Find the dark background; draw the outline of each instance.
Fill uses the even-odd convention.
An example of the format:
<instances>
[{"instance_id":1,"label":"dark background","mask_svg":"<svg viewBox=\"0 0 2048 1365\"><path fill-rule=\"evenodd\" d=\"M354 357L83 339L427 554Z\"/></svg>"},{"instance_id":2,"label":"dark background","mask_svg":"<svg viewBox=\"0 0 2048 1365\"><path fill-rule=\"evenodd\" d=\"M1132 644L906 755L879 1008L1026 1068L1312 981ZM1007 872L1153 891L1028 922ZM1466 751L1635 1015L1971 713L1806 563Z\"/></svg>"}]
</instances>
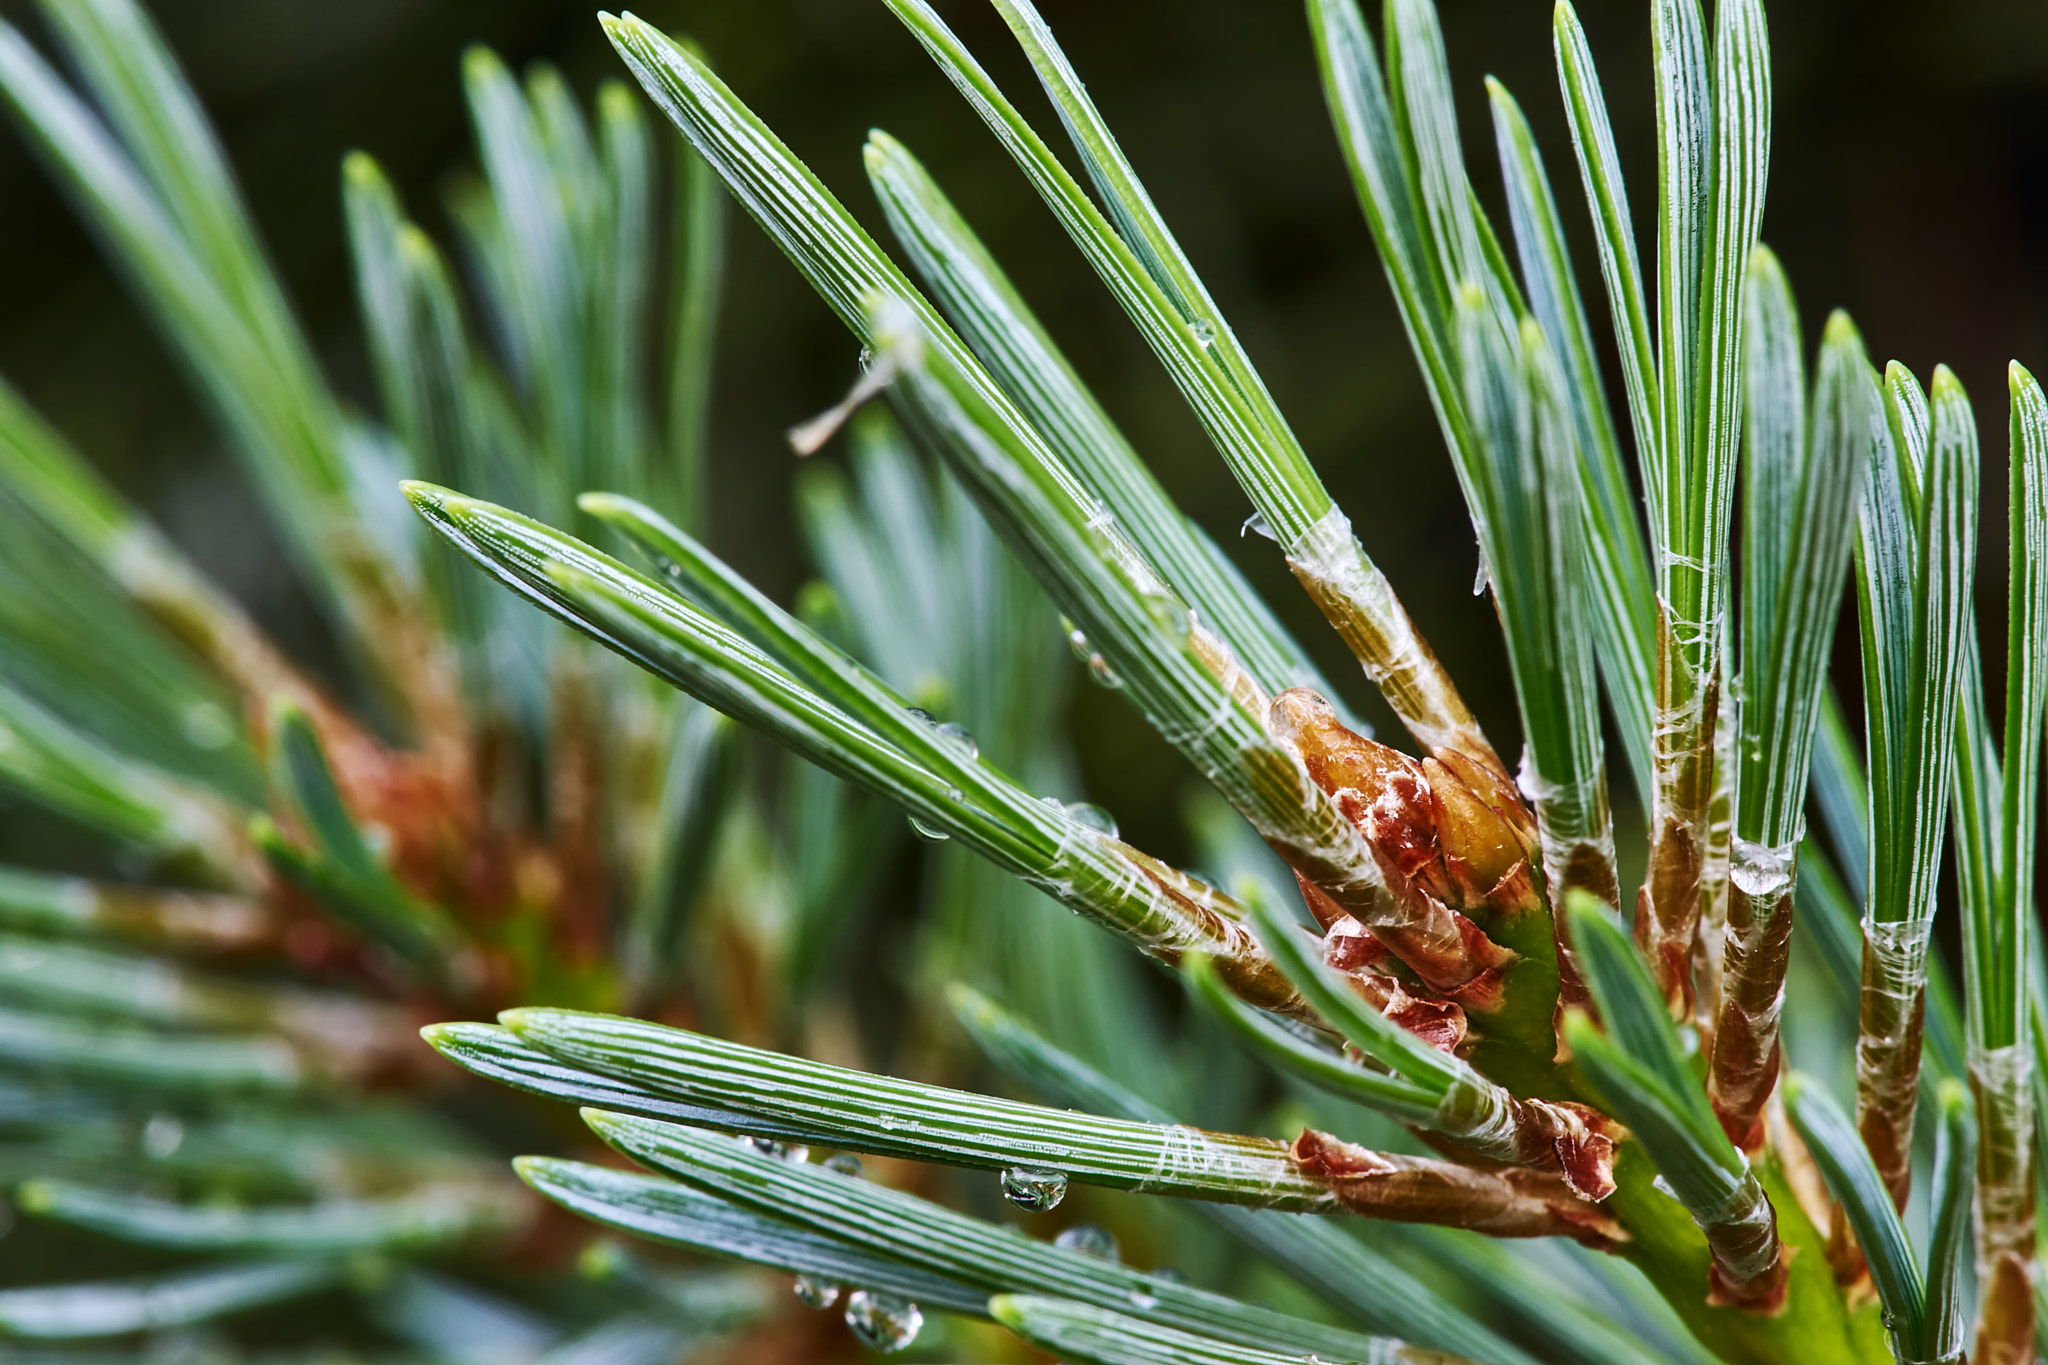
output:
<instances>
[{"instance_id":1,"label":"dark background","mask_svg":"<svg viewBox=\"0 0 2048 1365\"><path fill-rule=\"evenodd\" d=\"M1299 4L1246 0L1045 0L1044 10L1332 487L1504 750L1512 750L1513 704L1489 603L1470 594L1476 552L1461 502L1328 125ZM2035 0L1780 0L1771 8L1776 124L1765 236L1789 267L1812 342L1829 307L1853 312L1875 358L1898 357L1922 375L1945 360L1979 399L1988 510L2004 506L2004 361L2048 363L2048 7ZM343 392L370 406L338 209L338 159L357 146L380 158L418 217L445 242L439 183L473 155L457 72L464 43L486 42L516 66L541 58L560 64L581 93L622 72L586 5L523 0L160 0L153 8L216 118L293 296ZM732 84L871 227L881 226L858 161L865 129L885 126L918 152L974 222L1172 491L1231 546L1339 678L1358 679L1289 581L1270 543L1234 535L1248 507L1161 371L1019 176L878 0L652 0L644 16L698 38ZM320 638L231 462L158 345L17 136L0 135L0 371L290 638L317 652ZM749 222L735 219L716 398L713 545L785 601L807 572L790 520L785 427L834 401L854 374L855 344ZM1584 247L1584 214L1556 96L1547 0L1440 0L1479 193L1499 203L1481 76L1492 72L1519 95L1538 132L1571 227ZM1114 696L1080 688L1075 712L1090 787L1139 842L1173 856L1184 848L1176 812L1185 774ZM1581 9L1607 89L1639 220L1654 204L1646 3L1586 0ZM955 0L940 7L1047 133L1058 130L987 6ZM1980 578L1989 676L2003 668L2004 517L1986 514ZM0 13L41 38L27 4L0 0ZM1597 281L1582 253L1582 284L1598 308Z\"/></svg>"}]
</instances>

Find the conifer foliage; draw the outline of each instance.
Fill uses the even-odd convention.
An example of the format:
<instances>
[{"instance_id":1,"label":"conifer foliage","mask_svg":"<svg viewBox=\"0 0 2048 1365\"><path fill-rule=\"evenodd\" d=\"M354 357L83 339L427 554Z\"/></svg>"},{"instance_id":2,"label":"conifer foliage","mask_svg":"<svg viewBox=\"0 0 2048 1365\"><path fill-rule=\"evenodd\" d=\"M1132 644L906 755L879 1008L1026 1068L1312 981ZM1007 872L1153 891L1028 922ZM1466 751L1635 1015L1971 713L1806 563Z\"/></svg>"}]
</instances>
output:
<instances>
[{"instance_id":1,"label":"conifer foliage","mask_svg":"<svg viewBox=\"0 0 2048 1365\"><path fill-rule=\"evenodd\" d=\"M33 1227L69 1227L159 1250L150 1276L0 1291L0 1335L93 1338L225 1322L250 1307L318 1295L437 1360L486 1321L519 1359L658 1361L800 1320L925 1359L1019 1348L1092 1365L1713 1360L1764 1365L2034 1360L2043 978L2032 879L2048 637L2048 400L2012 365L2004 704L1989 705L1973 604L1981 505L1975 412L1956 375L1876 368L1844 313L1807 335L1787 276L1759 238L1771 150L1771 57L1761 0L1652 0L1655 230L1640 243L1593 53L1567 0L1551 27L1571 158L1553 178L1513 93L1489 81L1492 156L1468 155L1433 1L1307 0L1307 28L1335 133L1468 507L1518 699L1520 752L1482 728L1370 551L1384 510L1346 515L1031 0L990 0L1056 110L1066 146L1049 144L925 0L882 0L984 124L1144 339L1241 487L1260 528L1407 734L1376 738L1205 531L1180 511L913 151L879 130L863 149L887 250L685 42L627 14L599 20L646 101L612 82L587 113L546 68L519 82L483 51L464 63L482 170L450 194L462 269L416 226L367 155L344 166L344 201L381 414L351 412L321 378L193 96L131 0L48 0L75 87L13 29L0 28L0 92L233 441L349 656L351 679L313 680L19 400L0 390L0 782L151 868L147 884L0 869L0 1113ZM785 609L704 544L708 382L727 201L763 229L853 334L864 372L843 405L789 433L802 454L849 444L856 479L813 469L799 504L825 583ZM1078 794L1055 736L1061 640L1215 791L1196 819L1202 875L1149 855ZM939 1043L886 1060L815 1045L845 1017L842 958L879 876L913 848L929 893L899 1002L924 1036L970 1038L990 1077ZM1207 1258L1204 1281L1126 1264L1102 1227L1043 1221L1072 1196L1128 1233ZM610 1228L543 1312L479 1287L574 1245ZM1826 671L1850 587L1862 657L1862 742ZM1934 943L1943 859L1955 868L1961 972ZM587 1159L487 1154L517 1122ZM473 1076L467 1138L444 1118L445 1059ZM1171 1023L1134 973L1142 954L1186 987ZM1274 1309L1235 1272L1256 1261L1298 1291ZM1615 798L1646 813L1642 854L1616 846ZM767 785L747 731L794 756ZM986 1217L998 1189L1028 1235Z\"/></svg>"}]
</instances>

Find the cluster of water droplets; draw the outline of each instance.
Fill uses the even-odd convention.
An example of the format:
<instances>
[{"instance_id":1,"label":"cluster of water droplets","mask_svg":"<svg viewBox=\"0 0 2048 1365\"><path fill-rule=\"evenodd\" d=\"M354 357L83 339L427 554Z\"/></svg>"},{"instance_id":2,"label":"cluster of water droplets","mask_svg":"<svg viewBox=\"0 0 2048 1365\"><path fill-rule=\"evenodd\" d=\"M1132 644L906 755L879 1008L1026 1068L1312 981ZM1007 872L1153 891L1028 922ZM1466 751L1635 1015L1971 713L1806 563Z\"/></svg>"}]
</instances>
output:
<instances>
[{"instance_id":1,"label":"cluster of water droplets","mask_svg":"<svg viewBox=\"0 0 2048 1365\"><path fill-rule=\"evenodd\" d=\"M1003 1195L1011 1204L1027 1212L1048 1212L1058 1207L1065 1197L1069 1182L1066 1173L1048 1169L1024 1167L1009 1167L1001 1172L1001 1184Z\"/></svg>"},{"instance_id":2,"label":"cluster of water droplets","mask_svg":"<svg viewBox=\"0 0 2048 1365\"><path fill-rule=\"evenodd\" d=\"M906 708L910 716L929 728L967 761L976 761L979 756L978 743L967 728L955 722L940 722L930 712L918 707ZM906 817L914 833L929 842L943 842L951 837L948 833L911 815ZM953 795L957 800L961 793L954 791Z\"/></svg>"},{"instance_id":3,"label":"cluster of water droplets","mask_svg":"<svg viewBox=\"0 0 2048 1365\"><path fill-rule=\"evenodd\" d=\"M1094 649L1083 632L1069 620L1063 617L1062 624L1067 633L1067 641L1075 657L1086 666L1092 679L1099 685L1111 689L1120 689L1123 685L1121 678L1114 672L1101 654Z\"/></svg>"},{"instance_id":4,"label":"cluster of water droplets","mask_svg":"<svg viewBox=\"0 0 2048 1365\"><path fill-rule=\"evenodd\" d=\"M794 1294L804 1305L817 1310L831 1309L845 1296L843 1318L849 1330L868 1348L885 1354L907 1349L920 1333L925 1318L919 1305L904 1297L878 1290L857 1289L847 1294L843 1286L823 1276L800 1274L794 1278ZM841 1152L821 1162L821 1169L845 1178L864 1179L864 1167L857 1155ZM748 1138L749 1144L767 1154L800 1163L808 1160L808 1148Z\"/></svg>"}]
</instances>

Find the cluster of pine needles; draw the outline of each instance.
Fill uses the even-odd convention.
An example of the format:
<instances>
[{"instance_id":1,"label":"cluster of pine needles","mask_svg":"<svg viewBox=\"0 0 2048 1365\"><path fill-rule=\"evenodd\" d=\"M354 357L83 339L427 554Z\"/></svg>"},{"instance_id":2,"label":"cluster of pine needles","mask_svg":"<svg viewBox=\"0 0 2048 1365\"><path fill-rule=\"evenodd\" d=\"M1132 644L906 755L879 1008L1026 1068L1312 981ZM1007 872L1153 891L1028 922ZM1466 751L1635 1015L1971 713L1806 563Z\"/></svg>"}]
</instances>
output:
<instances>
[{"instance_id":1,"label":"cluster of pine needles","mask_svg":"<svg viewBox=\"0 0 2048 1365\"><path fill-rule=\"evenodd\" d=\"M1261 530L1407 731L1408 751L1377 739L1215 542L1177 508L927 169L883 131L863 157L903 268L686 43L630 16L600 18L630 75L582 106L554 70L464 59L479 167L447 182L448 246L421 230L369 154L342 166L346 221L378 413L358 411L322 376L196 98L134 0L45 0L71 79L0 24L0 101L74 203L236 452L344 656L346 677L314 677L19 397L0 386L0 783L62 866L0 867L0 1174L22 1216L0 1250L9 1359L607 1362L820 1359L848 1350L1117 1364L2034 1361L2044 969L2032 884L2048 640L2048 399L2011 367L2008 646L1995 732L1972 605L1980 497L1976 415L1956 375L1874 367L1849 317L1829 316L1811 353L1786 275L1759 239L1771 140L1770 52L1760 0L1654 0L1655 237L1641 249L1594 60L1569 2L1554 13L1555 61L1585 219L1564 208L1515 97L1489 81L1496 170L1470 174L1433 0L1388 0L1377 39L1354 0L1307 0L1308 28L1335 132L1469 509L1519 705L1520 754L1488 738L1322 478L1030 0L991 0L1059 115L1071 156L1054 152L925 0L882 0L981 119L1143 337L1244 491ZM796 506L819 576L786 610L706 548L712 367L730 203L763 228L858 342L863 373L843 405L789 433L807 455ZM1214 788L1189 814L1201 875L1146 854L1081 795L1060 722L1070 679L1112 689ZM1827 675L1847 578L1861 647L1861 740ZM1648 816L1642 861L1616 854L1613 771ZM1958 889L1960 973L1933 935L1945 856ZM1566 243L1586 225L1600 286L1583 290ZM859 1022L881 963L888 1045ZM915 917L881 904L910 868L922 892Z\"/></svg>"}]
</instances>

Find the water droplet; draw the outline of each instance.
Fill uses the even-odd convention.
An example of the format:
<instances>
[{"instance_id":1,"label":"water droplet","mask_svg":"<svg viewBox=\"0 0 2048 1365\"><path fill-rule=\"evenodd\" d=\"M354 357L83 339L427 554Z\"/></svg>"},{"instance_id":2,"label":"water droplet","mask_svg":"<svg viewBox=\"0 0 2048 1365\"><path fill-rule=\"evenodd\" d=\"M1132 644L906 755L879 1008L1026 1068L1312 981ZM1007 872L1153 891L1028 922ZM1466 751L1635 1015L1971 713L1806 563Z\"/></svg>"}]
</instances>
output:
<instances>
[{"instance_id":1,"label":"water droplet","mask_svg":"<svg viewBox=\"0 0 2048 1365\"><path fill-rule=\"evenodd\" d=\"M912 831L922 839L932 842L945 842L951 837L947 832L924 823L912 814L907 819Z\"/></svg>"},{"instance_id":2,"label":"water droplet","mask_svg":"<svg viewBox=\"0 0 2048 1365\"><path fill-rule=\"evenodd\" d=\"M1092 1224L1077 1224L1061 1232L1054 1241L1056 1246L1111 1262L1121 1262L1120 1248L1116 1240L1107 1230Z\"/></svg>"},{"instance_id":3,"label":"water droplet","mask_svg":"<svg viewBox=\"0 0 2048 1365\"><path fill-rule=\"evenodd\" d=\"M1205 348L1211 347L1215 338L1215 328L1206 318L1195 318L1188 323L1188 329L1198 344Z\"/></svg>"},{"instance_id":4,"label":"water droplet","mask_svg":"<svg viewBox=\"0 0 2048 1365\"><path fill-rule=\"evenodd\" d=\"M978 758L978 745L971 733L963 726L954 722L939 722L932 713L920 707L906 707L908 715L936 733L940 738L970 759Z\"/></svg>"},{"instance_id":5,"label":"water droplet","mask_svg":"<svg viewBox=\"0 0 2048 1365\"><path fill-rule=\"evenodd\" d=\"M1152 1273L1152 1277L1156 1280L1176 1285L1187 1285L1189 1281L1185 1273L1174 1267L1169 1267L1156 1268Z\"/></svg>"},{"instance_id":6,"label":"water droplet","mask_svg":"<svg viewBox=\"0 0 2048 1365\"><path fill-rule=\"evenodd\" d=\"M1121 678L1113 671L1106 660L1098 653L1090 653L1086 662L1093 680L1099 685L1111 689L1121 689L1123 685Z\"/></svg>"},{"instance_id":7,"label":"water droplet","mask_svg":"<svg viewBox=\"0 0 2048 1365\"><path fill-rule=\"evenodd\" d=\"M1011 1167L1002 1171L1001 1180L1003 1194L1010 1203L1027 1212L1046 1212L1057 1208L1064 1198L1068 1187L1068 1176L1062 1172L1037 1168Z\"/></svg>"},{"instance_id":8,"label":"water droplet","mask_svg":"<svg viewBox=\"0 0 2048 1365\"><path fill-rule=\"evenodd\" d=\"M864 371L874 359L875 353L871 347L863 346L860 351L856 362Z\"/></svg>"},{"instance_id":9,"label":"water droplet","mask_svg":"<svg viewBox=\"0 0 2048 1365\"><path fill-rule=\"evenodd\" d=\"M800 1144L788 1144L760 1137L744 1137L743 1143L762 1155L795 1163L802 1163L808 1160L809 1148Z\"/></svg>"},{"instance_id":10,"label":"water droplet","mask_svg":"<svg viewBox=\"0 0 2048 1365\"><path fill-rule=\"evenodd\" d=\"M1240 537L1242 538L1248 533L1254 533L1268 539L1277 541L1277 537L1271 528L1263 513L1256 511L1241 524Z\"/></svg>"},{"instance_id":11,"label":"water droplet","mask_svg":"<svg viewBox=\"0 0 2048 1365\"><path fill-rule=\"evenodd\" d=\"M1700 1036L1696 1025L1688 1023L1679 1026L1680 1041L1685 1055L1688 1059L1696 1058L1701 1052Z\"/></svg>"},{"instance_id":12,"label":"water droplet","mask_svg":"<svg viewBox=\"0 0 2048 1365\"><path fill-rule=\"evenodd\" d=\"M978 745L972 734L963 726L955 722L946 722L937 726L938 733L961 749L969 759L978 759Z\"/></svg>"},{"instance_id":13,"label":"water droplet","mask_svg":"<svg viewBox=\"0 0 2048 1365\"><path fill-rule=\"evenodd\" d=\"M1144 605L1150 617L1161 630L1184 639L1192 629L1193 621L1192 614L1186 606L1168 595L1156 593L1147 593L1144 599Z\"/></svg>"},{"instance_id":14,"label":"water droplet","mask_svg":"<svg viewBox=\"0 0 2048 1365\"><path fill-rule=\"evenodd\" d=\"M822 1163L823 1168L836 1174L857 1179L864 1177L864 1165L858 1157L850 1153L838 1153Z\"/></svg>"},{"instance_id":15,"label":"water droplet","mask_svg":"<svg viewBox=\"0 0 2048 1365\"><path fill-rule=\"evenodd\" d=\"M1109 838L1116 838L1120 834L1114 816L1100 805L1084 802L1076 802L1064 805L1064 810L1069 819Z\"/></svg>"},{"instance_id":16,"label":"water droplet","mask_svg":"<svg viewBox=\"0 0 2048 1365\"><path fill-rule=\"evenodd\" d=\"M1484 594L1490 582L1490 568L1483 547L1479 555L1478 562L1472 589L1472 595L1476 597Z\"/></svg>"},{"instance_id":17,"label":"water droplet","mask_svg":"<svg viewBox=\"0 0 2048 1365\"><path fill-rule=\"evenodd\" d=\"M176 1116L166 1113L159 1113L148 1120L144 1127L141 1140L143 1149L149 1157L159 1160L167 1159L174 1154L182 1144L185 1134L183 1124Z\"/></svg>"},{"instance_id":18,"label":"water droplet","mask_svg":"<svg viewBox=\"0 0 2048 1365\"><path fill-rule=\"evenodd\" d=\"M1159 1302L1156 1296L1141 1290L1132 1290L1127 1297L1132 1307L1140 1311L1148 1311L1157 1307Z\"/></svg>"},{"instance_id":19,"label":"water droplet","mask_svg":"<svg viewBox=\"0 0 2048 1365\"><path fill-rule=\"evenodd\" d=\"M848 1297L844 1321L858 1339L870 1348L883 1353L893 1353L907 1348L916 1338L923 1324L923 1311L914 1303L901 1297L874 1291L860 1290Z\"/></svg>"},{"instance_id":20,"label":"water droplet","mask_svg":"<svg viewBox=\"0 0 2048 1365\"><path fill-rule=\"evenodd\" d=\"M831 1308L838 1300L842 1292L841 1286L823 1278L809 1275L798 1275L794 1283L794 1291L799 1300L810 1308L821 1310Z\"/></svg>"}]
</instances>

